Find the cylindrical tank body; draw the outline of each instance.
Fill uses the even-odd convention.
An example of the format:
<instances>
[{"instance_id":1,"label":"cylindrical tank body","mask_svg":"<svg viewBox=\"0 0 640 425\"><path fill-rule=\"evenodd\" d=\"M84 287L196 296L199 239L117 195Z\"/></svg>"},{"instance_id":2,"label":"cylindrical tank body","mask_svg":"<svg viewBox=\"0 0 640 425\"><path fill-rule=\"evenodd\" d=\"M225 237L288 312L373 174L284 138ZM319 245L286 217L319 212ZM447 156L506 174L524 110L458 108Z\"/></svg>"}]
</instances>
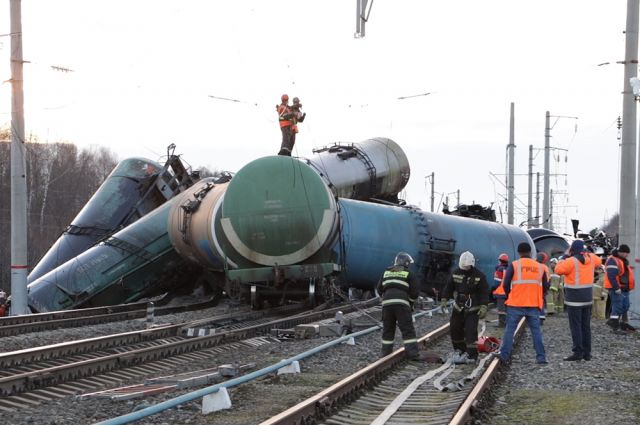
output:
<instances>
[{"instance_id":1,"label":"cylindrical tank body","mask_svg":"<svg viewBox=\"0 0 640 425\"><path fill-rule=\"evenodd\" d=\"M545 252L552 258L558 258L564 254L568 249L570 245L566 238L553 230L541 228L533 228L526 231L532 239L538 252Z\"/></svg>"},{"instance_id":2,"label":"cylindrical tank body","mask_svg":"<svg viewBox=\"0 0 640 425\"><path fill-rule=\"evenodd\" d=\"M28 282L32 282L62 264L86 250L98 240L114 231L131 223L153 210L165 202L166 198L160 190L147 191L163 168L160 164L153 161L141 158L130 158L120 162L73 220L70 225L41 259L28 276Z\"/></svg>"},{"instance_id":3,"label":"cylindrical tank body","mask_svg":"<svg viewBox=\"0 0 640 425\"><path fill-rule=\"evenodd\" d=\"M363 200L374 198L386 200L397 200L397 195L406 185L410 176L410 168L408 159L401 147L391 139L385 138L372 138L359 143L347 144L337 144L313 151L315 155L307 161L329 184L334 194L339 197Z\"/></svg>"},{"instance_id":4,"label":"cylindrical tank body","mask_svg":"<svg viewBox=\"0 0 640 425\"><path fill-rule=\"evenodd\" d=\"M170 209L168 225L171 243L179 254L193 263L201 264L211 269L220 271L224 270L225 255L220 248L215 237L213 220L220 205L220 201L225 193L228 183L214 185L211 179L204 179L177 196Z\"/></svg>"},{"instance_id":5,"label":"cylindrical tank body","mask_svg":"<svg viewBox=\"0 0 640 425\"><path fill-rule=\"evenodd\" d=\"M34 281L28 287L28 298L30 307L37 312L53 311L73 308L111 305L135 301L143 297L160 293L171 287L178 287L188 280L194 280L193 276L185 272L187 266L185 260L177 254L170 241L167 229L169 212L177 197L170 200L139 220Z\"/></svg>"},{"instance_id":6,"label":"cylindrical tank body","mask_svg":"<svg viewBox=\"0 0 640 425\"><path fill-rule=\"evenodd\" d=\"M476 258L476 266L491 278L500 252L506 252L515 259L517 245L521 242L533 243L526 232L516 227L487 221L424 212L412 207L391 206L341 198L336 201L324 182L309 166L288 157L267 157L252 162L236 173L220 202L221 206L209 209L213 217L207 228L213 234L193 239L190 244L197 246L217 241L209 250L228 262L229 269L256 270L261 267L317 264L330 262L340 267L342 280L352 286L370 289L374 287L385 267L391 264L397 252L406 251L416 259L415 269L428 284L442 283L462 252L470 250Z\"/></svg>"},{"instance_id":7,"label":"cylindrical tank body","mask_svg":"<svg viewBox=\"0 0 640 425\"><path fill-rule=\"evenodd\" d=\"M517 227L494 222L427 212L408 207L398 207L374 204L346 199L339 199L343 241L343 247L335 246L336 252L345 267L344 278L352 286L370 288L376 283L385 267L392 265L395 255L400 251L408 252L415 260L415 270L421 275L422 279L432 285L437 282L441 285L451 269L456 267L460 254L465 251L471 251L475 258L475 265L491 280L499 253L506 252L512 258L516 258L517 245L522 242L527 242L533 247L533 243L525 231Z\"/></svg>"},{"instance_id":8,"label":"cylindrical tank body","mask_svg":"<svg viewBox=\"0 0 640 425\"><path fill-rule=\"evenodd\" d=\"M229 184L207 189L197 185L180 197L171 210L169 231L172 243L178 252L191 261L216 271L241 267L282 266L323 259L328 255L337 235L338 223L336 199L320 175L307 165L291 157L273 156L251 162L235 175Z\"/></svg>"}]
</instances>

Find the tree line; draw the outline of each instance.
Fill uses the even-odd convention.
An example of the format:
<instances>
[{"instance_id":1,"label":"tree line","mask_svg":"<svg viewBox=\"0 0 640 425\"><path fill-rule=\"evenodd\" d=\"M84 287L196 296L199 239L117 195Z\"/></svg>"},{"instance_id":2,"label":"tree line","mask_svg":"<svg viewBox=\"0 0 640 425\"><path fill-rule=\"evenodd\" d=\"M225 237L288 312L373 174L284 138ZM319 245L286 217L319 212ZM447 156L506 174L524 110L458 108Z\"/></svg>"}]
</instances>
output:
<instances>
[{"instance_id":1,"label":"tree line","mask_svg":"<svg viewBox=\"0 0 640 425\"><path fill-rule=\"evenodd\" d=\"M73 143L39 143L35 141L26 144L28 239L28 265L32 268L66 228L117 164L118 160L115 154L105 147L93 147L80 150ZM11 237L11 177L10 132L0 130L0 236L0 288L10 293Z\"/></svg>"}]
</instances>

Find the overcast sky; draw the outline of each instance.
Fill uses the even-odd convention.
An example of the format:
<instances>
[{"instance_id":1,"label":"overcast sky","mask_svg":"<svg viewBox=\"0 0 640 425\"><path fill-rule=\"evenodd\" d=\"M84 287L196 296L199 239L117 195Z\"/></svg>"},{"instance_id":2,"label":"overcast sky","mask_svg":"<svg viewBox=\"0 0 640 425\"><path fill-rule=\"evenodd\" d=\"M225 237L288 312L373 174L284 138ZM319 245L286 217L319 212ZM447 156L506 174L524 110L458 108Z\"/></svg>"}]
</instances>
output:
<instances>
[{"instance_id":1,"label":"overcast sky","mask_svg":"<svg viewBox=\"0 0 640 425\"><path fill-rule=\"evenodd\" d=\"M528 147L543 148L545 111L557 116L576 116L580 119L553 118L552 145L561 148L553 162L556 220L562 227L568 218L580 218L583 231L600 225L618 210L619 144L615 122L622 108L623 68L614 61L623 60L626 1L571 0L526 2L509 0L476 1L375 0L363 39L354 39L356 0L136 1L24 0L22 4L24 70L26 132L44 141L71 141L81 146L108 145L121 159L135 155L158 160L171 142L191 165L235 171L254 158L277 153L281 140L274 107L283 93L300 97L308 117L301 126L294 154L309 157L313 148L336 142L356 142L379 136L395 139L409 156L412 174L406 193L407 201L428 210L430 193L424 177L435 171L436 204L449 192L452 204L459 188L462 203L499 203L504 196L504 178L510 102L516 103L516 174L517 207L526 214ZM10 125L10 84L0 85L0 127ZM9 80L10 38L0 36L0 81ZM0 0L0 34L9 33L9 0ZM544 171L541 151L535 161L536 171ZM427 92L431 95L403 100L397 98ZM237 99L241 103L212 99L209 95ZM51 70L51 65L73 69L68 73ZM516 225L527 217L516 214Z\"/></svg>"}]
</instances>

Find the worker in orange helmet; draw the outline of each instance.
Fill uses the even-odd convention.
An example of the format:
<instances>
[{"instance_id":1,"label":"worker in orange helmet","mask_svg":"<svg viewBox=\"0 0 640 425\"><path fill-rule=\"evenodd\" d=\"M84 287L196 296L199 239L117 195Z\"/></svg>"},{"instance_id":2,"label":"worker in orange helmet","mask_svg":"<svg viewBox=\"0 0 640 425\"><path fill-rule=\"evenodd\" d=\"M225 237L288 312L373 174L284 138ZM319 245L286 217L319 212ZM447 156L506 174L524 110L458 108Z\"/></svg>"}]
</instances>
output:
<instances>
[{"instance_id":1,"label":"worker in orange helmet","mask_svg":"<svg viewBox=\"0 0 640 425\"><path fill-rule=\"evenodd\" d=\"M504 273L508 266L509 258L508 254L503 253L498 256L498 264L495 268L494 277L492 288L492 294L495 299L498 313L498 327L504 327L506 322L506 310L505 305L506 295L503 287L502 286L502 280L504 276Z\"/></svg>"},{"instance_id":2,"label":"worker in orange helmet","mask_svg":"<svg viewBox=\"0 0 640 425\"><path fill-rule=\"evenodd\" d=\"M294 142L293 129L293 113L288 103L290 99L286 93L281 96L281 104L276 106L276 110L278 114L279 125L282 133L282 138L281 147L278 155L291 156Z\"/></svg>"}]
</instances>

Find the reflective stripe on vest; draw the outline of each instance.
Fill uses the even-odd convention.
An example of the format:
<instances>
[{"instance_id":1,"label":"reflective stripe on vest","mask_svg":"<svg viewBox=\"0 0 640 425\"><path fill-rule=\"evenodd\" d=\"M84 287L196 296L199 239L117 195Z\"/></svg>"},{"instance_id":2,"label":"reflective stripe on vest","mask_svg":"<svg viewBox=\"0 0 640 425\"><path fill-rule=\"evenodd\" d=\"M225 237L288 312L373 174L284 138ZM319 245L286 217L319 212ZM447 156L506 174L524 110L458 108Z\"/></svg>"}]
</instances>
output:
<instances>
[{"instance_id":1,"label":"reflective stripe on vest","mask_svg":"<svg viewBox=\"0 0 640 425\"><path fill-rule=\"evenodd\" d=\"M506 305L514 307L536 307L542 309L543 305L543 297L542 278L544 271L541 264L530 258L523 257L513 262L514 274L511 283L511 290L505 303Z\"/></svg>"},{"instance_id":2,"label":"reflective stripe on vest","mask_svg":"<svg viewBox=\"0 0 640 425\"><path fill-rule=\"evenodd\" d=\"M616 269L617 271L616 281L617 281L619 287L621 287L620 282L620 278L624 275L625 267L624 263L621 259L617 257L612 256L608 258L613 258L616 264L617 265L607 265L605 269ZM628 289L633 290L635 286L633 272L629 266L629 284ZM605 289L614 289L608 277L608 273L605 273L604 286Z\"/></svg>"},{"instance_id":3,"label":"reflective stripe on vest","mask_svg":"<svg viewBox=\"0 0 640 425\"><path fill-rule=\"evenodd\" d=\"M396 299L391 299L383 300L381 304L382 304L382 306L393 304L402 304L407 306L410 307L410 302L406 300L402 299Z\"/></svg>"},{"instance_id":4,"label":"reflective stripe on vest","mask_svg":"<svg viewBox=\"0 0 640 425\"><path fill-rule=\"evenodd\" d=\"M574 272L573 276L569 275L566 276L564 285L565 291L565 305L570 306L579 307L591 305L593 304L592 294L594 269L590 266L591 272L586 274L588 276L583 276L586 282L581 282L580 268L581 264L579 260L575 257L572 257L574 268ZM573 283L571 281L573 277Z\"/></svg>"},{"instance_id":5,"label":"reflective stripe on vest","mask_svg":"<svg viewBox=\"0 0 640 425\"><path fill-rule=\"evenodd\" d=\"M404 290L408 290L410 286L408 280L409 272L405 270L396 271L390 270L386 270L383 275L382 280L382 286L385 290L389 288L394 287Z\"/></svg>"},{"instance_id":6,"label":"reflective stripe on vest","mask_svg":"<svg viewBox=\"0 0 640 425\"><path fill-rule=\"evenodd\" d=\"M387 285L388 284L395 283L399 284L408 288L409 286L410 285L406 282L401 280L394 279L390 279L382 282L382 285L383 287Z\"/></svg>"}]
</instances>

